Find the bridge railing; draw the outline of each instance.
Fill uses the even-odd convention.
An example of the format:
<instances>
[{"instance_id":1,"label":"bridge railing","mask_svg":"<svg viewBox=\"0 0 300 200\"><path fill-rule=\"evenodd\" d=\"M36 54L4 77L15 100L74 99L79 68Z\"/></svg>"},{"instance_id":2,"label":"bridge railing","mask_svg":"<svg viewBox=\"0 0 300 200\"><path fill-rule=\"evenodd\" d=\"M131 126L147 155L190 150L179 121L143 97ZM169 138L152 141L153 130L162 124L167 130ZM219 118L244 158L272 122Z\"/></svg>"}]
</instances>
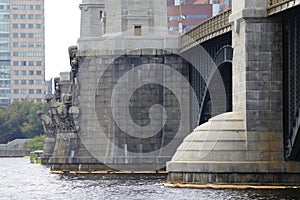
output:
<instances>
[{"instance_id":1,"label":"bridge railing","mask_svg":"<svg viewBox=\"0 0 300 200\"><path fill-rule=\"evenodd\" d=\"M229 17L231 13L231 9L228 10L207 20L201 24L181 36L180 45L181 52L182 51L184 51L194 46L212 38L227 32L231 30L231 27L229 21Z\"/></svg>"},{"instance_id":2,"label":"bridge railing","mask_svg":"<svg viewBox=\"0 0 300 200\"><path fill-rule=\"evenodd\" d=\"M300 1L296 0L268 0L268 14L271 15L284 11L295 6L296 6L300 5Z\"/></svg>"}]
</instances>

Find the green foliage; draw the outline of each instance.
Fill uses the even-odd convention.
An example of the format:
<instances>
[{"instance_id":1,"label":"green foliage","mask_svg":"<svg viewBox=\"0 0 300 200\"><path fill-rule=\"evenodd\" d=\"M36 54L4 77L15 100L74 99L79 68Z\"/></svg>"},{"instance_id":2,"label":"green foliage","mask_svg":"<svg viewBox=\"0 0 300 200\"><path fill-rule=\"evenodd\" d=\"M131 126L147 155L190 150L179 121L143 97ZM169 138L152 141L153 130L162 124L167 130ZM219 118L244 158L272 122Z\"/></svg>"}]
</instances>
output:
<instances>
[{"instance_id":1,"label":"green foliage","mask_svg":"<svg viewBox=\"0 0 300 200\"><path fill-rule=\"evenodd\" d=\"M32 151L37 150L43 150L43 149L45 142L45 137L44 135L40 135L35 137L30 141L28 141L24 143L23 148L24 149L28 149Z\"/></svg>"},{"instance_id":2,"label":"green foliage","mask_svg":"<svg viewBox=\"0 0 300 200\"><path fill-rule=\"evenodd\" d=\"M36 116L37 110L42 110L46 113L48 109L47 104L43 103L36 103L23 100L25 101L17 101L12 103L8 106L4 108L0 109L0 143L6 143L15 139L20 138L32 138L35 136L43 134L43 129L41 120Z\"/></svg>"}]
</instances>

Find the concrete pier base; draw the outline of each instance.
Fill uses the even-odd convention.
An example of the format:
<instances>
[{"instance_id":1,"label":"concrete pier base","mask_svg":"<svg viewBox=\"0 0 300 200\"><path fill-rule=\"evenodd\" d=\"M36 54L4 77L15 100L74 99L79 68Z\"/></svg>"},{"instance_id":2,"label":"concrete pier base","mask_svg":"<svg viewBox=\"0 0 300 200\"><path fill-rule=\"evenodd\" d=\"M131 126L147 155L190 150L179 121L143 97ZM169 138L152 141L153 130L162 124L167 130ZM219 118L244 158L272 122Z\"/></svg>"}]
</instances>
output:
<instances>
[{"instance_id":1,"label":"concrete pier base","mask_svg":"<svg viewBox=\"0 0 300 200\"><path fill-rule=\"evenodd\" d=\"M184 140L177 150L171 161L167 163L168 179L170 183L214 184L232 184L275 185L300 185L300 165L296 162L288 162L284 161L282 144L278 143L277 133L247 132L245 131L242 113L236 112L232 112L219 115L211 119L206 123L198 127L188 136Z\"/></svg>"}]
</instances>

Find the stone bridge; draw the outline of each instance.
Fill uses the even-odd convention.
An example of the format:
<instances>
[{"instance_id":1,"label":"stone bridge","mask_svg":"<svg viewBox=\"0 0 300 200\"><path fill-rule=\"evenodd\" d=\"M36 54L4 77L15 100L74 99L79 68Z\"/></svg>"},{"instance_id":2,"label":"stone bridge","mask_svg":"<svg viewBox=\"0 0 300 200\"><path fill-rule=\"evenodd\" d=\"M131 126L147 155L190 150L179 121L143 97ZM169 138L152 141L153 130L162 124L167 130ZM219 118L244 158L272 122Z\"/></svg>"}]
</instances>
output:
<instances>
[{"instance_id":1,"label":"stone bridge","mask_svg":"<svg viewBox=\"0 0 300 200\"><path fill-rule=\"evenodd\" d=\"M267 1L255 0L233 0L232 9L210 19L181 36L180 49L183 54L190 54L194 57L200 56L195 49L202 45L209 52L212 57L216 57L217 52L221 52L217 64L225 85L227 97L227 111L232 111L220 115L208 114L208 118L203 116L206 112L202 111L199 122L200 126L195 129L193 133L186 137L167 166L169 173L169 181L176 183L228 183L299 184L300 165L296 162L300 159L299 123L300 93L299 74L300 70L298 62L299 50L300 1L294 0L271 0ZM199 102L207 103L207 96L202 92L198 94ZM201 85L202 79L195 80L191 79L192 85ZM205 87L199 87L199 90L205 91ZM226 65L219 65L223 60ZM201 124L209 118L208 122ZM222 52L222 48L228 50Z\"/></svg>"}]
</instances>

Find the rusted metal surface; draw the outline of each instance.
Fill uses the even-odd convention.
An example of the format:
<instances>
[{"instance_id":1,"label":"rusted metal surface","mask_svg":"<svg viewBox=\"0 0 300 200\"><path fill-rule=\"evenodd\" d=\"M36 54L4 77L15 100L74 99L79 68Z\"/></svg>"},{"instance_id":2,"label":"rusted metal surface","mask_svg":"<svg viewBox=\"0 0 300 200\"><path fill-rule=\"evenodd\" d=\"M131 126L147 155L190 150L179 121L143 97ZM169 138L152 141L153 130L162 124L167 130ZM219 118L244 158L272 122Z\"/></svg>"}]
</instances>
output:
<instances>
[{"instance_id":1,"label":"rusted metal surface","mask_svg":"<svg viewBox=\"0 0 300 200\"><path fill-rule=\"evenodd\" d=\"M181 52L206 41L210 39L231 31L231 26L229 22L229 17L231 13L231 9L228 10L222 13L207 20L201 24L181 36L180 41L180 48Z\"/></svg>"}]
</instances>

